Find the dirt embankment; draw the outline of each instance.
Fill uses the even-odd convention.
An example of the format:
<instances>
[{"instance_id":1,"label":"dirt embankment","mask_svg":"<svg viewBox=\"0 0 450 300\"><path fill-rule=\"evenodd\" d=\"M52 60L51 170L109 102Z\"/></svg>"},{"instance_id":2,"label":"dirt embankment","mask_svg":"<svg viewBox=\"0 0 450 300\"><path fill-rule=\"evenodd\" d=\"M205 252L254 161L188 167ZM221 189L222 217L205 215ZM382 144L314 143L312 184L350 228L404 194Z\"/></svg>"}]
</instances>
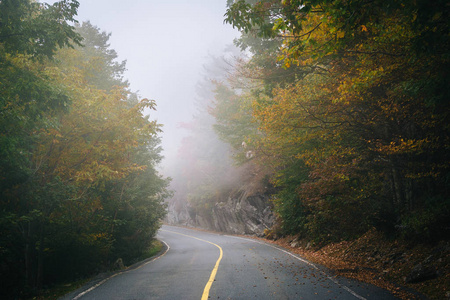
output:
<instances>
[{"instance_id":1,"label":"dirt embankment","mask_svg":"<svg viewBox=\"0 0 450 300\"><path fill-rule=\"evenodd\" d=\"M286 237L270 242L284 247L313 262L327 267L338 275L356 279L387 289L402 299L450 299L450 242L442 242L434 246L426 245L409 245L405 242L393 241L388 240L375 230L367 233L355 241L330 244L321 248L314 248L309 244L292 236Z\"/></svg>"}]
</instances>

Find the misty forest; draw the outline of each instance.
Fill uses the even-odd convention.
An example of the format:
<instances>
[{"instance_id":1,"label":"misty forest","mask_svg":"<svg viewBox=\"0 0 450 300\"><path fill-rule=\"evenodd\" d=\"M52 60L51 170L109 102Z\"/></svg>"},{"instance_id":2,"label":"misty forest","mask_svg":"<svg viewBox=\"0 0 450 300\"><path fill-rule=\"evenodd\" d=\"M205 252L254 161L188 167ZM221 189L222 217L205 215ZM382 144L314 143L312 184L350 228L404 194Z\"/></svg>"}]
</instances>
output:
<instances>
[{"instance_id":1,"label":"misty forest","mask_svg":"<svg viewBox=\"0 0 450 300\"><path fill-rule=\"evenodd\" d=\"M449 4L443 0L251 0L227 1L221 22L237 30L240 35L218 54L207 57L195 89L195 112L190 121L178 123L178 130L184 134L173 157L165 157L161 141L169 134L153 114L158 108L158 100L133 90L126 76L127 65L110 45L110 34L90 22L77 20L78 1L68 0L47 4L31 0L0 0L0 298L25 299L42 294L44 290L118 267L118 262L127 266L147 257L162 223L244 235L251 235L323 255L323 249L340 251L345 246L346 258L361 266L370 262L386 278L435 297L429 286L449 294L450 272L450 141L449 103L450 93ZM425 271L423 278L408 277L411 271L419 262Z\"/></svg>"}]
</instances>

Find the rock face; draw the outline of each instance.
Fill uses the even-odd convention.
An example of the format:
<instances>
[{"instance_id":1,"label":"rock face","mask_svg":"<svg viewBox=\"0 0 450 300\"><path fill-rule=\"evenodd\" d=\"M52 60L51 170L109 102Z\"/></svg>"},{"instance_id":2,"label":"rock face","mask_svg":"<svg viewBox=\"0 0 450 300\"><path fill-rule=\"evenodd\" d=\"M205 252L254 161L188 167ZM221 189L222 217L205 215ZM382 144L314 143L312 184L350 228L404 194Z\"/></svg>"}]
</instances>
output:
<instances>
[{"instance_id":1,"label":"rock face","mask_svg":"<svg viewBox=\"0 0 450 300\"><path fill-rule=\"evenodd\" d=\"M235 197L229 197L227 201L216 204L213 210L214 224L214 229L220 231L238 234L251 234L262 235L265 229L272 227L275 218L269 203L268 195L255 195L249 196L244 192L243 192Z\"/></svg>"},{"instance_id":2,"label":"rock face","mask_svg":"<svg viewBox=\"0 0 450 300\"><path fill-rule=\"evenodd\" d=\"M261 236L264 234L264 230L270 228L274 224L275 218L270 203L268 194L249 194L244 191L240 191L222 202L217 203L207 215L201 215L193 211L187 204L180 201L176 201L169 204L168 209L168 214L166 221L172 225L178 225L198 227L216 231L237 234L249 234Z\"/></svg>"}]
</instances>

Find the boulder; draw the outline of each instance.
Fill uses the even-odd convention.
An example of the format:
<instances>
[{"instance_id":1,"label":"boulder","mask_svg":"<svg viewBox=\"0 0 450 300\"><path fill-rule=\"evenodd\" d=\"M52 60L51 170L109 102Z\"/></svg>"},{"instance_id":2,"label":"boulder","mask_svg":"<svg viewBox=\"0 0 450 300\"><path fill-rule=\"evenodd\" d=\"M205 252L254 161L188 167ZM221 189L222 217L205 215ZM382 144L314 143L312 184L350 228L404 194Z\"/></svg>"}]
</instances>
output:
<instances>
[{"instance_id":1,"label":"boulder","mask_svg":"<svg viewBox=\"0 0 450 300\"><path fill-rule=\"evenodd\" d=\"M425 266L424 264L420 263L414 267L410 274L406 277L405 282L408 283L416 283L425 281L431 279L436 278L438 275L436 268L435 268L431 266Z\"/></svg>"},{"instance_id":2,"label":"boulder","mask_svg":"<svg viewBox=\"0 0 450 300\"><path fill-rule=\"evenodd\" d=\"M113 269L116 270L121 270L125 269L125 268L122 258L118 258L115 262L113 266Z\"/></svg>"}]
</instances>

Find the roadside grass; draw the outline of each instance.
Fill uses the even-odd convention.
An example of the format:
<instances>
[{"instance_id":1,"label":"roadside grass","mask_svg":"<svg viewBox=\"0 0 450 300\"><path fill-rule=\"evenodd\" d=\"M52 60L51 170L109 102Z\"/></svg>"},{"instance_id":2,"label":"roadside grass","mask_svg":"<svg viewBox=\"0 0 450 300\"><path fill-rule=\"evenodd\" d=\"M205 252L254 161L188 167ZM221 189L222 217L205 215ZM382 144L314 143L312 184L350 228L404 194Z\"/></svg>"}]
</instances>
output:
<instances>
[{"instance_id":1,"label":"roadside grass","mask_svg":"<svg viewBox=\"0 0 450 300\"><path fill-rule=\"evenodd\" d=\"M83 278L75 281L62 283L55 285L50 288L43 289L39 295L28 299L31 300L53 300L62 297L67 294L76 290L92 280L96 276L91 276L93 277ZM159 241L155 239L152 243L148 250L140 257L135 261L141 261L152 257L159 253L163 249L163 244Z\"/></svg>"},{"instance_id":2,"label":"roadside grass","mask_svg":"<svg viewBox=\"0 0 450 300\"><path fill-rule=\"evenodd\" d=\"M163 248L163 244L158 240L154 239L151 245L148 249L139 259L140 260L144 260L152 257L159 253L162 249Z\"/></svg>"},{"instance_id":3,"label":"roadside grass","mask_svg":"<svg viewBox=\"0 0 450 300\"><path fill-rule=\"evenodd\" d=\"M44 289L42 290L40 295L39 296L35 296L29 299L38 300L50 300L57 299L63 296L68 293L72 292L81 287L85 284L89 282L92 278L84 278L79 280L71 282L59 284L54 286L50 288Z\"/></svg>"}]
</instances>

